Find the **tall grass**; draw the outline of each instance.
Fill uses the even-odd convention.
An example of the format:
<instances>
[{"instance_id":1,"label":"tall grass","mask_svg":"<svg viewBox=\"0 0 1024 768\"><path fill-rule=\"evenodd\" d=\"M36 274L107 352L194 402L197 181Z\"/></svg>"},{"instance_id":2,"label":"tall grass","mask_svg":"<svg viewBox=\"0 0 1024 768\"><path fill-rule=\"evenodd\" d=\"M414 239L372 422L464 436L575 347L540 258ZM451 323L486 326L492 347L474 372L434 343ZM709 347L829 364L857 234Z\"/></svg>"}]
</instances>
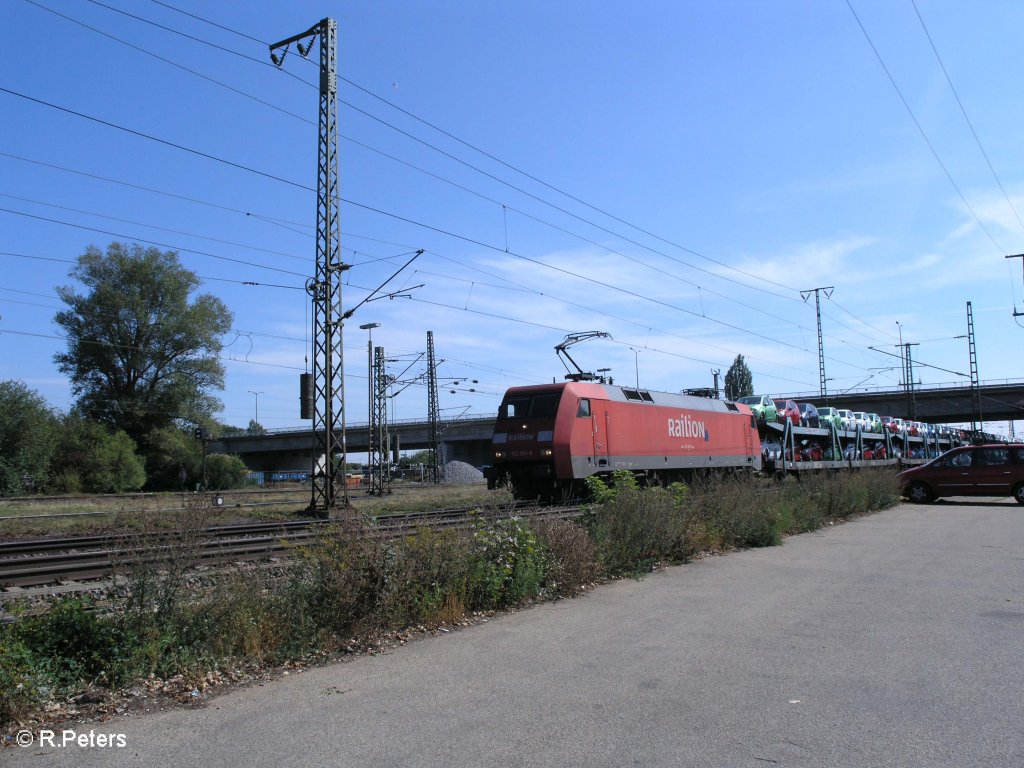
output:
<instances>
[{"instance_id":1,"label":"tall grass","mask_svg":"<svg viewBox=\"0 0 1024 768\"><path fill-rule=\"evenodd\" d=\"M470 530L424 530L397 540L384 539L359 520L339 523L299 550L286 570L248 566L245 571L195 578L196 531L201 529L203 509L187 509L171 532L156 532L138 547L152 556L123 568L112 610L99 611L89 599L69 598L57 601L45 614L26 616L19 605L8 606L19 620L0 627L0 725L14 723L49 701L89 688L114 689L150 675L200 680L211 671L237 664L275 664L306 655L346 648L354 638L368 639L413 625L426 627L459 622L468 612L512 607L533 599L570 596L601 577L643 573L658 563L682 563L702 552L778 544L785 535L813 529L828 522L892 505L899 497L892 473L863 472L810 476L801 481L719 477L666 488L639 488L628 473L616 474L610 487L594 484L594 502L579 520L523 520L491 510L480 515Z\"/></svg>"}]
</instances>

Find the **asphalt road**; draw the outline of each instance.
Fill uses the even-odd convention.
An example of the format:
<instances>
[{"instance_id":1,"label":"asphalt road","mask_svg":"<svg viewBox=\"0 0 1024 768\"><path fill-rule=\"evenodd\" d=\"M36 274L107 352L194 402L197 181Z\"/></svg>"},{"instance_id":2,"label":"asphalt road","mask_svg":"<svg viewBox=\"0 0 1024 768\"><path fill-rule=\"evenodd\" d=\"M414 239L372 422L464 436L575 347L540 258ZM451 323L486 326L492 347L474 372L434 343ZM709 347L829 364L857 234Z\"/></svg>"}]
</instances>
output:
<instances>
[{"instance_id":1,"label":"asphalt road","mask_svg":"<svg viewBox=\"0 0 1024 768\"><path fill-rule=\"evenodd\" d=\"M736 553L602 587L582 598L547 604L458 632L410 644L390 654L314 670L212 700L208 707L80 726L80 732L123 734L126 747L5 748L0 761L13 766L509 766L804 766L818 768L1024 766L1024 506L1004 502L906 506L786 541L782 547Z\"/></svg>"}]
</instances>

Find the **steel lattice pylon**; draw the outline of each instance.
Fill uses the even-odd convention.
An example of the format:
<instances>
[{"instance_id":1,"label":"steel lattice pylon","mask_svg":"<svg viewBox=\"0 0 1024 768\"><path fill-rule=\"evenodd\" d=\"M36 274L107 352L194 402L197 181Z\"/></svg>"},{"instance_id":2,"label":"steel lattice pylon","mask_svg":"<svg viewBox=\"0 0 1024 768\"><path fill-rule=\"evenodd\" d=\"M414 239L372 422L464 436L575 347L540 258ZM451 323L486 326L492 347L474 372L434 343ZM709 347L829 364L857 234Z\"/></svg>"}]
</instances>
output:
<instances>
[{"instance_id":1,"label":"steel lattice pylon","mask_svg":"<svg viewBox=\"0 0 1024 768\"><path fill-rule=\"evenodd\" d=\"M907 402L907 410L908 418L912 420L916 420L916 409L915 386L912 359L912 347L920 344L908 342L902 345L904 350L904 372Z\"/></svg>"},{"instance_id":2,"label":"steel lattice pylon","mask_svg":"<svg viewBox=\"0 0 1024 768\"><path fill-rule=\"evenodd\" d=\"M427 338L428 412L430 447L432 452L431 473L431 482L436 484L440 482L440 443L439 412L436 367L433 337L432 331L427 331Z\"/></svg>"},{"instance_id":3,"label":"steel lattice pylon","mask_svg":"<svg viewBox=\"0 0 1024 768\"><path fill-rule=\"evenodd\" d=\"M821 317L820 302L820 292L824 291L827 298L831 296L834 286L820 287L799 292L805 301L813 291L815 296L815 300L817 324L817 333L819 368L819 393L826 406L828 402L827 395L827 382L823 349L823 341Z\"/></svg>"},{"instance_id":4,"label":"steel lattice pylon","mask_svg":"<svg viewBox=\"0 0 1024 768\"><path fill-rule=\"evenodd\" d=\"M306 283L313 305L312 361L314 389L312 491L310 509L326 512L337 506L340 494L344 506L348 507L348 495L344 475L347 458L345 427L342 337L342 291L341 274L347 267L341 263L339 256L340 242L337 101L337 22L327 17L307 31L270 46L272 60L278 67L282 64L290 44L294 42L302 55L306 57L318 35L320 39L320 71L317 172L317 236L315 276ZM278 57L272 52L282 47L285 51Z\"/></svg>"},{"instance_id":5,"label":"steel lattice pylon","mask_svg":"<svg viewBox=\"0 0 1024 768\"><path fill-rule=\"evenodd\" d=\"M968 332L970 374L972 401L972 418L971 431L983 430L981 407L980 386L974 330L972 304L969 300L966 304Z\"/></svg>"},{"instance_id":6,"label":"steel lattice pylon","mask_svg":"<svg viewBox=\"0 0 1024 768\"><path fill-rule=\"evenodd\" d=\"M387 389L389 382L386 371L384 351L383 347L377 346L374 351L372 418L369 426L370 444L369 462L370 478L370 493L374 495L383 495L391 493L388 448L387 397Z\"/></svg>"}]
</instances>

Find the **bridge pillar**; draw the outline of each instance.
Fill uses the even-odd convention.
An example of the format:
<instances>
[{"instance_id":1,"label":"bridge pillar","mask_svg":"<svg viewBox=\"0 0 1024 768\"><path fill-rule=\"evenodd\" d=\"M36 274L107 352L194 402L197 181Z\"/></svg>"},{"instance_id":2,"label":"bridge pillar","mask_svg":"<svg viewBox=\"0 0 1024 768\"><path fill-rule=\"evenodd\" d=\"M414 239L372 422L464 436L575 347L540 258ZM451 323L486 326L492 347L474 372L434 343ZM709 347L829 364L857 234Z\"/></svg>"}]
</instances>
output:
<instances>
[{"instance_id":1,"label":"bridge pillar","mask_svg":"<svg viewBox=\"0 0 1024 768\"><path fill-rule=\"evenodd\" d=\"M446 443L445 461L460 461L475 466L482 466L490 463L490 452L491 446L490 442L483 443L457 442Z\"/></svg>"}]
</instances>

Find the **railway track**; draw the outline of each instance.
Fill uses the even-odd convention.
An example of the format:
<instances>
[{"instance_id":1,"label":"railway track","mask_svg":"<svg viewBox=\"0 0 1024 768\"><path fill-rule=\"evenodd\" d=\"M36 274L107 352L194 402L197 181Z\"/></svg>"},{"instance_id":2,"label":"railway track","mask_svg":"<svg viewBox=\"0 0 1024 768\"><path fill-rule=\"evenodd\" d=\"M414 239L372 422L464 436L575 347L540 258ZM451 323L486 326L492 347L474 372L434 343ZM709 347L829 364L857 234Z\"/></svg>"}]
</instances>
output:
<instances>
[{"instance_id":1,"label":"railway track","mask_svg":"<svg viewBox=\"0 0 1024 768\"><path fill-rule=\"evenodd\" d=\"M63 592L96 588L95 580L109 579L147 565L159 566L177 548L184 557L197 567L217 566L256 560L286 560L295 548L312 541L334 522L302 520L217 526L191 531L170 531L164 534L135 534L97 535L0 542L0 592L16 597L21 588L60 585ZM393 536L407 535L421 528L458 528L472 525L477 513L474 507L383 515L369 520L368 535ZM579 514L578 506L563 507L525 507L512 510L512 514L535 517L567 517Z\"/></svg>"}]
</instances>

